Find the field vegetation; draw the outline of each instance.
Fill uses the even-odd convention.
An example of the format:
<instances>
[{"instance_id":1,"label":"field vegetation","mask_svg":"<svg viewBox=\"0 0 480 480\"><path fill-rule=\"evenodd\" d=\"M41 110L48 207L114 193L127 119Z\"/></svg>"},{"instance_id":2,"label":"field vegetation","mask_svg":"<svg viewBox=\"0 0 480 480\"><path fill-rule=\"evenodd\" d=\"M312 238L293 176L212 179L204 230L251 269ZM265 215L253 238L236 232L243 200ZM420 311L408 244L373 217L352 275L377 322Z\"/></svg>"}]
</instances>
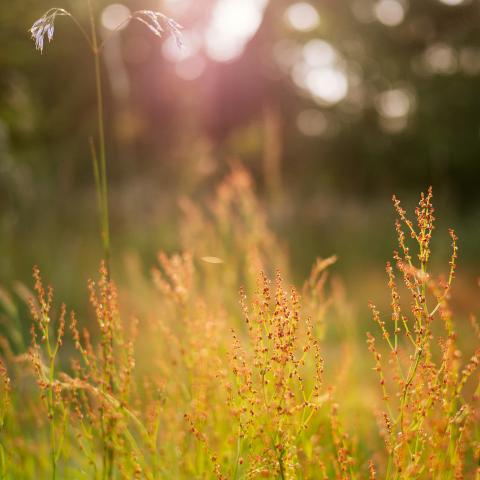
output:
<instances>
[{"instance_id":1,"label":"field vegetation","mask_svg":"<svg viewBox=\"0 0 480 480\"><path fill-rule=\"evenodd\" d=\"M479 326L473 315L463 338L457 338L457 320L449 305L458 251L456 234L450 229L451 255L443 276L430 272L430 241L435 227L431 190L422 196L412 221L394 196L398 245L386 267L385 294L390 296L391 311L382 313L371 303L372 321L368 332L356 332L355 320L348 316L347 300L341 286L328 278L336 257L317 260L303 286L291 286L285 255L267 226L247 171L238 166L219 186L214 200L206 210L189 204L183 223L184 252L168 256L162 251L147 277L134 255L129 260L129 283L117 286L104 262L86 290L91 306L91 318L81 318L58 300L35 266L32 289L23 286L14 293L2 292L4 320L9 322L8 338L2 338L1 459L2 478L147 478L278 478L383 478L479 478ZM21 297L28 304L33 322L29 340L15 326L18 321L15 300ZM331 330L337 330L335 343L325 340ZM366 339L362 346L355 337L358 333ZM201 256L206 252L216 252L216 257Z\"/></svg>"},{"instance_id":2,"label":"field vegetation","mask_svg":"<svg viewBox=\"0 0 480 480\"><path fill-rule=\"evenodd\" d=\"M273 480L316 479L363 480L480 479L480 325L473 311L466 315L455 296L465 296L466 278L456 284L460 242L454 230L437 229L432 186L423 193L412 212L396 196L392 197L392 229L396 240L390 260L376 269L385 270L381 288L362 270L356 275L359 292L349 292L337 271L338 258L334 255L316 259L307 277L300 280L294 259L281 236L271 226L272 209L263 200L268 197L277 210L289 210L281 163L280 113L269 102L265 110L264 197L258 195L256 178L239 160L231 161L228 173L217 181L206 202L178 194L182 216L175 227L181 240L176 251L160 251L153 265L132 250L126 257L120 275L111 218L107 155L109 130L102 66L106 45L131 22L162 38L168 32L177 48L183 48L182 27L170 17L153 10L127 10L126 19L100 35L93 1L79 19L63 8L51 8L29 29L37 50L43 51L53 39L59 17L78 28L91 57L97 129L89 140L102 252L97 273L71 298L85 297L83 305L64 304L38 266L33 266L31 281L0 288L0 479L102 480L159 479ZM351 295L370 308L368 324L352 305ZM368 253L351 239L351 249L358 257ZM77 285L80 274L70 268L71 285ZM311 4L300 4L300 10L316 11ZM32 234L29 243L43 242ZM367 240L379 233L371 229Z\"/></svg>"}]
</instances>

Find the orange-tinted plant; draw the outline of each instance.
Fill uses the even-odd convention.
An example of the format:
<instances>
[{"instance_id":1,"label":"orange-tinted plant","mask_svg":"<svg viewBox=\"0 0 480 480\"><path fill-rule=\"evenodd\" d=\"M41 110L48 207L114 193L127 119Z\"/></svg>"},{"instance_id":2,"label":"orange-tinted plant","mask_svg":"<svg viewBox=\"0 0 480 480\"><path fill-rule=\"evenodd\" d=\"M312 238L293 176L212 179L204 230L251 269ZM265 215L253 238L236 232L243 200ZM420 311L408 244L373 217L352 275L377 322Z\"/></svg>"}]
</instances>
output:
<instances>
[{"instance_id":1,"label":"orange-tinted plant","mask_svg":"<svg viewBox=\"0 0 480 480\"><path fill-rule=\"evenodd\" d=\"M397 198L392 197L398 218L396 222L399 250L394 252L395 263L404 285L403 291L409 300L409 310L402 304L393 266L388 262L386 268L391 296L391 319L386 320L372 303L372 313L387 346L388 361L384 360L373 335L368 334L368 346L374 357L386 410L383 414L383 434L388 456L385 478L471 478L475 470L471 458L479 453L473 451L474 426L478 419L478 387L469 382L479 363L480 349L476 350L470 358L465 361L457 343L454 317L448 304L456 270L457 250L457 238L453 230L449 231L452 242L452 251L447 279L434 277L429 268L431 255L430 244L435 222L431 188L422 196L415 212L416 224L411 221ZM411 250L408 236L416 249ZM406 227L408 235L403 232Z\"/></svg>"}]
</instances>

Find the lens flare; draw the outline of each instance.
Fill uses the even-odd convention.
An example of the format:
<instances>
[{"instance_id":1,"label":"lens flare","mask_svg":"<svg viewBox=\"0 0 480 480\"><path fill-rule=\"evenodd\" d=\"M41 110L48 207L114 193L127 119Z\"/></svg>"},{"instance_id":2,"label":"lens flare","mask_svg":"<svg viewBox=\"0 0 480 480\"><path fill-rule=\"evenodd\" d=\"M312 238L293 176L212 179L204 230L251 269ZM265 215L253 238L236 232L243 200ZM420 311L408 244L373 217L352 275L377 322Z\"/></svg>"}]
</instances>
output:
<instances>
[{"instance_id":1,"label":"lens flare","mask_svg":"<svg viewBox=\"0 0 480 480\"><path fill-rule=\"evenodd\" d=\"M219 0L215 6L212 14L212 18L205 32L205 45L208 56L214 60L222 62L226 62L234 59L242 54L247 43L257 31L262 21L264 9L266 5L266 0Z\"/></svg>"}]
</instances>

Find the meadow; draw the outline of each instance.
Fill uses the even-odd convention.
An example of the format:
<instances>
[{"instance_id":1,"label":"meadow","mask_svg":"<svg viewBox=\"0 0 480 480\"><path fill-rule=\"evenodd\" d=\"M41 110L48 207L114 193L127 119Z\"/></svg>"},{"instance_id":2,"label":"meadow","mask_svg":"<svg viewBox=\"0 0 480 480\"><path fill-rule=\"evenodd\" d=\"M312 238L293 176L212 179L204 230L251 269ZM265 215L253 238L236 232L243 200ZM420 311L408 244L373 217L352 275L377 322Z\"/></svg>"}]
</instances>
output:
<instances>
[{"instance_id":1,"label":"meadow","mask_svg":"<svg viewBox=\"0 0 480 480\"><path fill-rule=\"evenodd\" d=\"M457 278L461 242L454 228L437 228L433 187L427 187L413 208L396 195L391 196L392 242L390 261L378 263L375 276L358 268L355 291L350 292L336 268L341 261L335 255L317 258L303 279L281 233L272 228L272 205L288 210L289 192L283 191L279 129L275 109L266 107L264 181L268 195L259 194L258 180L246 163L231 159L227 173L218 176L200 202L180 191L171 193L180 204L181 217L173 227L178 248L159 251L155 262L148 263L132 246L119 269L112 218L112 194L107 159L111 116L105 107L106 93L103 65L106 46L130 22L161 38L169 34L175 48L183 48L182 28L175 20L157 11L120 9L128 17L100 35L94 1L79 19L64 8L50 8L29 29L36 49L43 53L53 39L60 16L78 29L92 65L96 131L88 141L102 252L87 284L79 287L80 272L68 267L66 282L75 286L73 305L66 304L39 266L33 266L31 280L17 279L0 288L0 479L11 480L215 479L220 480L276 479L368 480L480 479L480 323L475 312L479 281L472 287L466 267ZM43 239L32 233L22 246L45 242L39 264L51 262L62 237ZM296 4L292 22L302 29L302 11L311 17L316 10L308 3ZM362 257L370 252L353 237L337 241L351 244L352 255ZM393 27L391 3L377 15L386 26ZM367 231L366 244L381 235L373 229ZM359 302L370 311L368 321L355 305ZM396 89L389 99L410 101ZM304 213L298 203L291 208L300 218ZM82 205L92 225L90 204ZM342 86L338 71L330 80ZM309 243L305 234L296 251ZM340 216L342 204L332 210Z\"/></svg>"},{"instance_id":2,"label":"meadow","mask_svg":"<svg viewBox=\"0 0 480 480\"><path fill-rule=\"evenodd\" d=\"M458 322L449 305L457 258L457 237L450 229L451 255L441 276L429 272L430 240L435 228L431 190L423 194L412 218L394 197L398 243L385 272L385 290L391 309L381 312L371 303L372 321L367 331L360 332L366 341L359 342L354 318L349 317L345 291L328 278L336 258L317 259L303 285L291 286L286 258L269 229L246 170L238 166L218 186L214 200L206 210L190 204L183 219L183 252L169 256L162 252L146 277L134 256L129 261L129 284L115 284L104 262L88 285L91 319L79 318L56 297L36 266L31 289L23 286L16 292L30 307L32 324L30 340L21 336L13 296L2 290L2 304L9 317L9 339L2 338L1 455L2 478L96 478L215 478L220 479L369 478L402 479L425 478L479 478L479 324L472 314L470 328L461 327L462 339L457 336ZM338 329L336 341L325 342L326 330ZM216 252L216 257L202 257L202 252Z\"/></svg>"}]
</instances>

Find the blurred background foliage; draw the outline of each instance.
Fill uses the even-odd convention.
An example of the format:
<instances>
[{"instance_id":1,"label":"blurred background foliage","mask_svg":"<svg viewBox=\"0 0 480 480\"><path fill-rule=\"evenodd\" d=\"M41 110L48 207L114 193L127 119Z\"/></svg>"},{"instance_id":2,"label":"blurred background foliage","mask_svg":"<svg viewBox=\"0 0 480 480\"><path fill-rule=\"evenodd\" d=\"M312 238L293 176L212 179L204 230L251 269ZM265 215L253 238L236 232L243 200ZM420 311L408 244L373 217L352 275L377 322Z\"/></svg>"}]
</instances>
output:
<instances>
[{"instance_id":1,"label":"blurred background foliage","mask_svg":"<svg viewBox=\"0 0 480 480\"><path fill-rule=\"evenodd\" d=\"M396 192L411 207L421 191L432 183L439 220L437 257L445 261L449 246L446 226L455 226L460 237L460 273L472 280L478 272L480 145L480 29L480 2L476 0L307 0L145 0L118 2L98 0L96 6L103 36L130 11L146 8L163 11L184 26L185 48L178 52L171 37L159 40L139 24L132 24L109 39L104 57L104 75L107 93L108 155L111 189L113 252L119 277L126 252L138 251L147 270L158 250L178 251L182 201L207 202L216 184L236 162L242 162L255 177L257 192L268 211L269 224L290 253L291 268L297 280L303 278L316 256L339 255L337 270L350 285L350 293L365 306L371 278L382 277L384 262L390 255L394 237L391 195ZM57 18L55 38L42 55L35 50L27 29L51 6L67 8L83 22L87 16L85 1L73 0L24 0L0 3L0 282L7 286L29 278L32 265L37 263L67 301L80 302L86 278L92 275L101 256L88 138L96 133L95 98L92 60L79 32L67 18Z\"/></svg>"}]
</instances>

